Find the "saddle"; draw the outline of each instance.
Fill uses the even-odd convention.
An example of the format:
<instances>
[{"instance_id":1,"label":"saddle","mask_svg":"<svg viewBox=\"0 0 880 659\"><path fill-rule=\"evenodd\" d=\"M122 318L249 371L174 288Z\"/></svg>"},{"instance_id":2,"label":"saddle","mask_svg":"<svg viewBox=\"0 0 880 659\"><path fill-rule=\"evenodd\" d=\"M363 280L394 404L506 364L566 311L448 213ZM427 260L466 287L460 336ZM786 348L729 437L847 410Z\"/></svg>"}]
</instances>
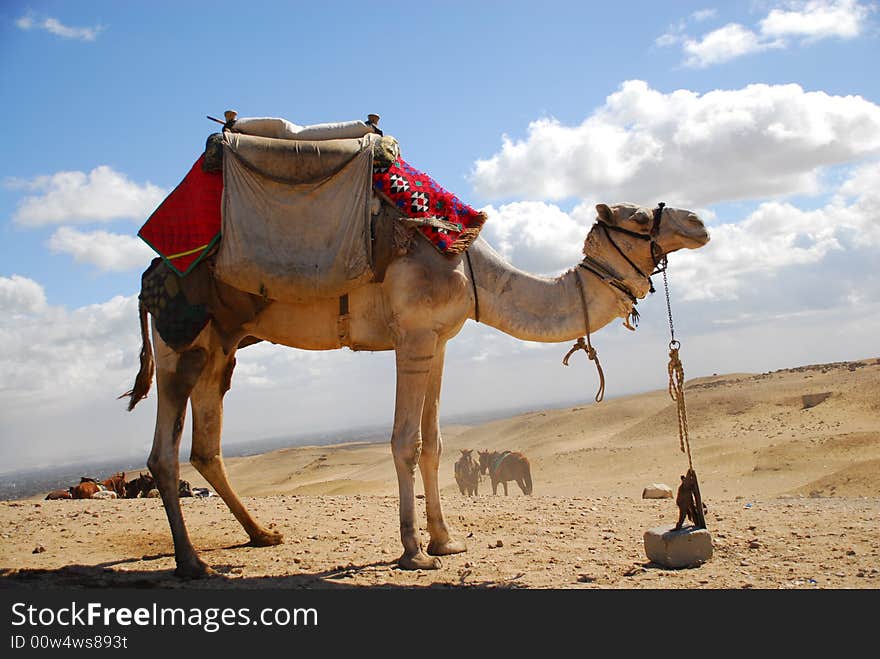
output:
<instances>
[{"instance_id":1,"label":"saddle","mask_svg":"<svg viewBox=\"0 0 880 659\"><path fill-rule=\"evenodd\" d=\"M371 133L362 138L313 141L276 139L225 132L223 136L223 189L221 239L214 271L218 279L240 290L278 301L298 302L310 299L337 297L373 279L370 232L372 188L373 146L381 137Z\"/></svg>"},{"instance_id":2,"label":"saddle","mask_svg":"<svg viewBox=\"0 0 880 659\"><path fill-rule=\"evenodd\" d=\"M505 458L512 453L508 450L501 453L495 460L492 465L490 470L493 474L497 472Z\"/></svg>"}]
</instances>

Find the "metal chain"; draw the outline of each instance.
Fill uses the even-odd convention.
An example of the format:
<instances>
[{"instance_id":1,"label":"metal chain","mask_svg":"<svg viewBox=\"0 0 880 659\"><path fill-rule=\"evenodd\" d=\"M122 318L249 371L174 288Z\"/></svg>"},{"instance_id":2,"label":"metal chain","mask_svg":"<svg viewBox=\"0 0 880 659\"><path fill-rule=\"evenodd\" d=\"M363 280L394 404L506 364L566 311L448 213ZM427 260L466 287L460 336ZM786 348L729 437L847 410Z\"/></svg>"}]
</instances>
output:
<instances>
[{"instance_id":1,"label":"metal chain","mask_svg":"<svg viewBox=\"0 0 880 659\"><path fill-rule=\"evenodd\" d=\"M667 310L669 328L671 337L670 348L676 347L680 346L679 342L675 340L673 319L671 309L670 296L667 276L666 267L666 257L664 256L663 262L664 268L662 271L665 295Z\"/></svg>"}]
</instances>

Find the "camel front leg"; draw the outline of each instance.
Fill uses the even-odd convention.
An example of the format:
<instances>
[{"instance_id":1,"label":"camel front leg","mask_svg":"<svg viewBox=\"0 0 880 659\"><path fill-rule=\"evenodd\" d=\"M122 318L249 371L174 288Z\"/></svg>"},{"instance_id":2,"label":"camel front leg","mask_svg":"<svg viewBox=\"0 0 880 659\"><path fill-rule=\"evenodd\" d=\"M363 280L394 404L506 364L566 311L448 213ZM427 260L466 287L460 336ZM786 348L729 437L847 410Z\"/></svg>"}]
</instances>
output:
<instances>
[{"instance_id":1,"label":"camel front leg","mask_svg":"<svg viewBox=\"0 0 880 659\"><path fill-rule=\"evenodd\" d=\"M467 551L464 541L452 539L446 525L442 512L439 488L439 465L442 452L442 440L439 423L439 403L445 354L445 342L436 349L427 384L421 423L422 449L419 460L419 464L425 491L426 510L428 529L431 538L426 553L436 556L448 555Z\"/></svg>"},{"instance_id":2,"label":"camel front leg","mask_svg":"<svg viewBox=\"0 0 880 659\"><path fill-rule=\"evenodd\" d=\"M419 540L415 518L414 476L416 466L419 462L422 445L420 426L428 379L437 343L437 334L429 330L406 332L400 339L396 348L397 381L394 423L391 440L393 457L399 485L400 531L404 552L398 561L400 567L406 569L438 569L441 561L424 553Z\"/></svg>"},{"instance_id":3,"label":"camel front leg","mask_svg":"<svg viewBox=\"0 0 880 659\"><path fill-rule=\"evenodd\" d=\"M283 542L283 537L279 532L266 529L256 521L242 503L229 481L222 455L221 446L223 398L230 385L235 362L234 355L224 356L218 345L212 352L209 364L196 384L190 397L193 416L193 432L190 462L208 482L222 499L249 536L253 546L273 546Z\"/></svg>"},{"instance_id":4,"label":"camel front leg","mask_svg":"<svg viewBox=\"0 0 880 659\"><path fill-rule=\"evenodd\" d=\"M184 424L188 397L205 364L206 354L201 348L177 355L156 337L157 355L157 366L156 375L158 396L156 425L152 450L146 463L156 482L170 526L174 545L176 566L175 575L186 578L199 578L210 572L210 568L199 558L189 538L183 518L179 498L179 468L178 451Z\"/></svg>"}]
</instances>

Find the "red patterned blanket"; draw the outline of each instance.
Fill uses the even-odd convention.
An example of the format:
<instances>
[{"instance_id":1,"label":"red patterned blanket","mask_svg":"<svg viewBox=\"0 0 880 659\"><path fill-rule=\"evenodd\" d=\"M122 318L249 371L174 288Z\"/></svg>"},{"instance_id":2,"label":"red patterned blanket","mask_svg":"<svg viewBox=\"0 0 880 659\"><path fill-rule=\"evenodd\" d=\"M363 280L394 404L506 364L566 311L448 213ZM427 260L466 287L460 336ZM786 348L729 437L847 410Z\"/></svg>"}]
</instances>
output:
<instances>
[{"instance_id":1,"label":"red patterned blanket","mask_svg":"<svg viewBox=\"0 0 880 659\"><path fill-rule=\"evenodd\" d=\"M152 214L138 232L139 236L161 256L178 275L185 275L199 262L220 238L223 182L222 173L207 173L202 168L203 156L196 161L183 180ZM454 254L463 252L477 237L486 218L485 214L475 210L441 187L429 176L417 170L399 158L391 167L374 167L373 180L374 189L407 217L426 221L418 229L441 253Z\"/></svg>"},{"instance_id":2,"label":"red patterned blanket","mask_svg":"<svg viewBox=\"0 0 880 659\"><path fill-rule=\"evenodd\" d=\"M433 224L420 226L420 230L431 243L442 253L455 254L465 251L479 234L486 216L460 201L457 197L440 186L429 176L417 170L400 158L390 167L374 167L373 188L409 218L434 220Z\"/></svg>"}]
</instances>

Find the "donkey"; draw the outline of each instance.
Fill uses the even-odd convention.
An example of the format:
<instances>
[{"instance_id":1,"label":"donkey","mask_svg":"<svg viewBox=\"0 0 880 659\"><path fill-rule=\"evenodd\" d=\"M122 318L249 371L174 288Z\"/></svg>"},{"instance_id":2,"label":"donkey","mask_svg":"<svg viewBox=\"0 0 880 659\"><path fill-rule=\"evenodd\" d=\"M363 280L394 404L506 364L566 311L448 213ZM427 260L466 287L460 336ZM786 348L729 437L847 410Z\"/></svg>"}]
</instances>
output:
<instances>
[{"instance_id":1,"label":"donkey","mask_svg":"<svg viewBox=\"0 0 880 659\"><path fill-rule=\"evenodd\" d=\"M460 449L461 456L454 466L455 479L462 495L475 496L478 494L478 486L480 478L480 466L476 459L472 456L472 449Z\"/></svg>"},{"instance_id":2,"label":"donkey","mask_svg":"<svg viewBox=\"0 0 880 659\"><path fill-rule=\"evenodd\" d=\"M515 480L524 494L532 495L532 481L530 471L530 463L523 453L510 451L498 452L478 451L480 470L483 474L488 473L492 484L493 494L497 494L497 486L499 482L503 485L505 497L508 495L507 481Z\"/></svg>"}]
</instances>

